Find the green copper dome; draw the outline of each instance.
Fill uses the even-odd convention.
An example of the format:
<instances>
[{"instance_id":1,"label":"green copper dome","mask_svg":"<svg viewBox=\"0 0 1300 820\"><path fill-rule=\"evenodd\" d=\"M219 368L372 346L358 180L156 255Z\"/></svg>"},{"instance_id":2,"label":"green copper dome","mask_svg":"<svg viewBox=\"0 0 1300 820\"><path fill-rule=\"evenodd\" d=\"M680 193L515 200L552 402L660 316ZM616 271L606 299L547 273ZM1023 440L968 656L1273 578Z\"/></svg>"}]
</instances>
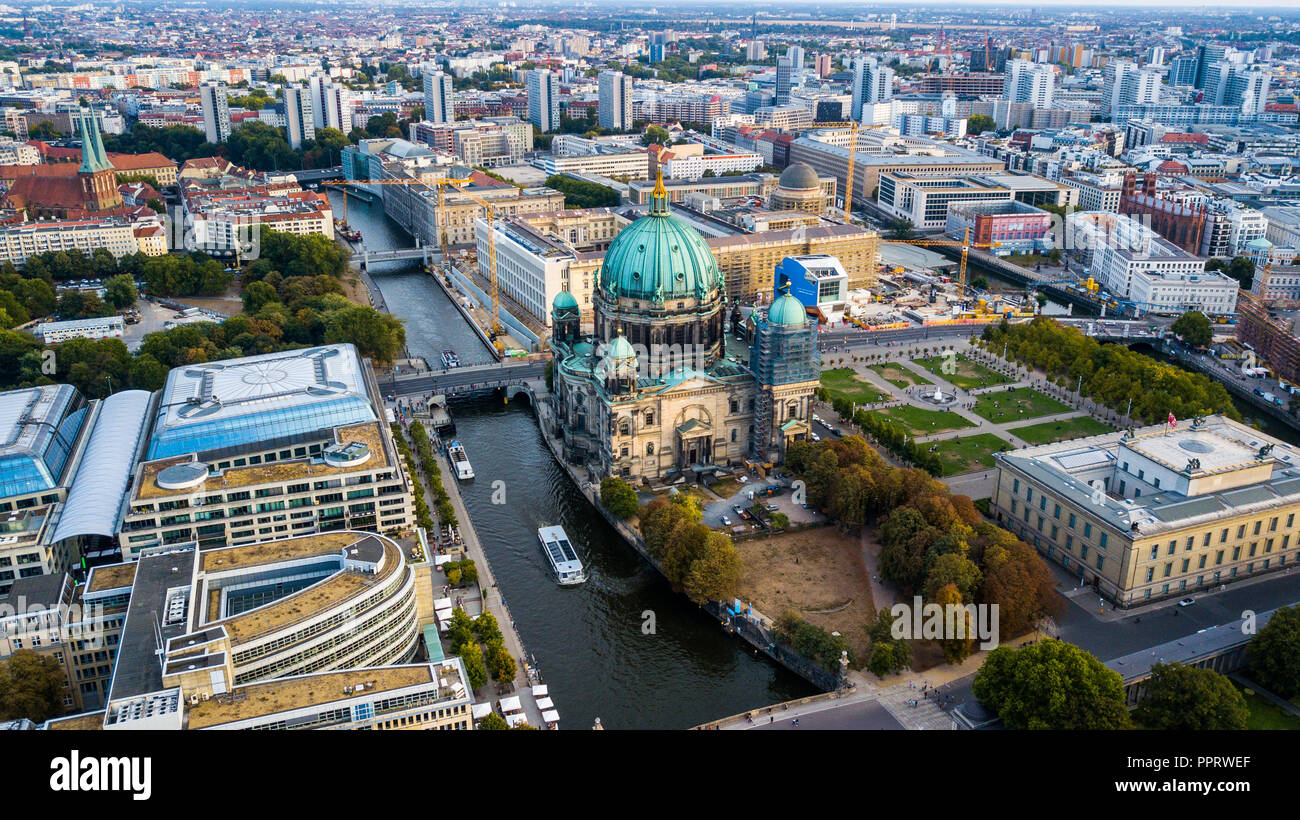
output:
<instances>
[{"instance_id":1,"label":"green copper dome","mask_svg":"<svg viewBox=\"0 0 1300 820\"><path fill-rule=\"evenodd\" d=\"M619 334L614 337L604 348L603 353L604 357L614 361L618 361L636 358L636 352L632 345L623 335Z\"/></svg>"},{"instance_id":2,"label":"green copper dome","mask_svg":"<svg viewBox=\"0 0 1300 820\"><path fill-rule=\"evenodd\" d=\"M713 255L701 234L686 222L668 213L667 196L661 181L655 188L650 213L621 230L606 252L600 275L600 287L609 299L627 298L646 300L659 304L676 299L707 299L724 286L723 278Z\"/></svg>"},{"instance_id":3,"label":"green copper dome","mask_svg":"<svg viewBox=\"0 0 1300 820\"><path fill-rule=\"evenodd\" d=\"M558 293L553 301L553 309L557 311L577 309L579 306L575 296L570 292L565 290Z\"/></svg>"},{"instance_id":4,"label":"green copper dome","mask_svg":"<svg viewBox=\"0 0 1300 820\"><path fill-rule=\"evenodd\" d=\"M801 327L806 323L807 317L805 307L798 299L787 292L773 302L768 314L769 321L774 325Z\"/></svg>"}]
</instances>

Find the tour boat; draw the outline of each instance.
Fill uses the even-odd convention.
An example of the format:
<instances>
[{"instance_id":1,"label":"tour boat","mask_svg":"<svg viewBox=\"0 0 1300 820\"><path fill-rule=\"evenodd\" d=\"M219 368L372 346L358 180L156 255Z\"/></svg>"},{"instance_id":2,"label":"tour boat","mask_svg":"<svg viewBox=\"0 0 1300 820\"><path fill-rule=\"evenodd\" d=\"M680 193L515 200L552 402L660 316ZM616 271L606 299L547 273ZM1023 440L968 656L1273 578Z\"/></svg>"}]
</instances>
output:
<instances>
[{"instance_id":1,"label":"tour boat","mask_svg":"<svg viewBox=\"0 0 1300 820\"><path fill-rule=\"evenodd\" d=\"M451 462L456 470L458 480L464 481L469 480L474 478L474 473L463 446L457 441L451 441L448 446L448 455Z\"/></svg>"},{"instance_id":2,"label":"tour boat","mask_svg":"<svg viewBox=\"0 0 1300 820\"><path fill-rule=\"evenodd\" d=\"M459 366L459 361L457 356L453 350L448 349L443 351L442 356L442 361L445 367L452 368Z\"/></svg>"},{"instance_id":3,"label":"tour boat","mask_svg":"<svg viewBox=\"0 0 1300 820\"><path fill-rule=\"evenodd\" d=\"M574 585L584 583L587 579L584 569L570 540L561 526L546 526L538 529L538 535L544 552L560 585Z\"/></svg>"}]
</instances>

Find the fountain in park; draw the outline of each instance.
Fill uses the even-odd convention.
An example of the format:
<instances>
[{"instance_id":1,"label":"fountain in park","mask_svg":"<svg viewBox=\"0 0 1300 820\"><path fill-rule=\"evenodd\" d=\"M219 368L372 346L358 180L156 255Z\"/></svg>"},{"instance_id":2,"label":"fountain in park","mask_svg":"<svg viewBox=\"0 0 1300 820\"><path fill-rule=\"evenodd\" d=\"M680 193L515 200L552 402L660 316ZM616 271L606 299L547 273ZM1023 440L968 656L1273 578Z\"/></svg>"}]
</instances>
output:
<instances>
[{"instance_id":1,"label":"fountain in park","mask_svg":"<svg viewBox=\"0 0 1300 820\"><path fill-rule=\"evenodd\" d=\"M946 392L936 385L931 391L929 385L921 385L914 390L913 395L917 398L926 403L934 406L947 408L956 402L956 395L951 392Z\"/></svg>"}]
</instances>

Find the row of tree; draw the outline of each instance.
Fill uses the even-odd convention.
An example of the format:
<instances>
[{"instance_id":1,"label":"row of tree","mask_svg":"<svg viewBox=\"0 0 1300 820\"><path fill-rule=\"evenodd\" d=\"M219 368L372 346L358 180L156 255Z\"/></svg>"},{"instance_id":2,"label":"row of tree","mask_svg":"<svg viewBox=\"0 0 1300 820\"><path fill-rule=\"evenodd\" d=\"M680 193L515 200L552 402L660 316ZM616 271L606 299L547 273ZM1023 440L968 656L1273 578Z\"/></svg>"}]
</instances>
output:
<instances>
[{"instance_id":1,"label":"row of tree","mask_svg":"<svg viewBox=\"0 0 1300 820\"><path fill-rule=\"evenodd\" d=\"M661 498L653 500L640 509L639 516L640 528L648 551L675 590L683 592L695 603L729 600L734 597L741 578L742 562L729 535L712 530L702 522L702 509L694 497L685 493L676 493L667 500Z\"/></svg>"},{"instance_id":2,"label":"row of tree","mask_svg":"<svg viewBox=\"0 0 1300 820\"><path fill-rule=\"evenodd\" d=\"M991 652L973 682L973 693L1011 729L1088 729L1239 730L1248 728L1250 711L1242 694L1227 677L1213 670L1176 663L1157 663L1144 687L1143 699L1131 713L1127 708L1122 677L1079 646L1049 639L1017 649L1003 646ZM1251 679L1279 697L1290 700L1300 694L1300 605L1278 609L1246 646L1247 672Z\"/></svg>"},{"instance_id":3,"label":"row of tree","mask_svg":"<svg viewBox=\"0 0 1300 820\"><path fill-rule=\"evenodd\" d=\"M436 514L441 525L453 527L457 526L457 518L448 494L444 487L441 472L433 453L432 444L422 422L414 420L410 425L410 432L415 443L420 465L433 483L432 490L434 497Z\"/></svg>"},{"instance_id":4,"label":"row of tree","mask_svg":"<svg viewBox=\"0 0 1300 820\"><path fill-rule=\"evenodd\" d=\"M395 444L406 465L407 471L412 487L412 503L417 525L427 531L433 531L434 525L425 497L424 486L421 480L414 455L404 434L400 423L394 421L390 426Z\"/></svg>"},{"instance_id":5,"label":"row of tree","mask_svg":"<svg viewBox=\"0 0 1300 820\"><path fill-rule=\"evenodd\" d=\"M606 186L562 175L551 175L546 180L546 186L559 191L564 194L566 208L588 208L613 207L620 204L621 198L618 192Z\"/></svg>"},{"instance_id":6,"label":"row of tree","mask_svg":"<svg viewBox=\"0 0 1300 820\"><path fill-rule=\"evenodd\" d=\"M489 675L499 684L505 685L513 681L517 670L517 662L505 646L504 639L494 616L486 610L473 620L460 607L454 611L448 627L448 634L452 653L460 657L464 663L471 689L477 689L486 683Z\"/></svg>"},{"instance_id":7,"label":"row of tree","mask_svg":"<svg viewBox=\"0 0 1300 820\"><path fill-rule=\"evenodd\" d=\"M841 396L832 397L825 388L819 387L816 392L818 399L824 401L829 399L836 412L843 418L848 419L873 441L900 458L935 476L939 476L943 469L942 461L923 444L917 442L904 425L898 421L882 415L862 410L854 410L851 400Z\"/></svg>"},{"instance_id":8,"label":"row of tree","mask_svg":"<svg viewBox=\"0 0 1300 820\"><path fill-rule=\"evenodd\" d=\"M1100 404L1115 409L1127 408L1131 400L1132 416L1152 422L1162 421L1171 413L1179 418L1220 413L1234 419L1241 418L1225 387L1201 374L1187 371L1116 344L1102 344L1078 330L1040 316L1031 322L1011 325L1004 320L1000 325L986 327L982 337L985 348L998 355L1006 350L1008 357L1043 371L1058 385L1071 389L1080 384L1082 393Z\"/></svg>"}]
</instances>

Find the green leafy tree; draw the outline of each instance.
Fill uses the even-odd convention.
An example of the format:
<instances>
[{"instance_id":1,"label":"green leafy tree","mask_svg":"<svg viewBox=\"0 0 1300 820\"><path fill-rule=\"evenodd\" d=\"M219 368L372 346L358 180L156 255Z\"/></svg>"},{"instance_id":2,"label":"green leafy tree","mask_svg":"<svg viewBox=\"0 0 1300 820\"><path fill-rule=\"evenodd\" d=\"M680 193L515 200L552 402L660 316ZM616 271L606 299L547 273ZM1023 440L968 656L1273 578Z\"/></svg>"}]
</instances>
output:
<instances>
[{"instance_id":1,"label":"green leafy tree","mask_svg":"<svg viewBox=\"0 0 1300 820\"><path fill-rule=\"evenodd\" d=\"M477 728L480 730L507 730L510 728L505 719L495 712L490 712L478 721Z\"/></svg>"},{"instance_id":2,"label":"green leafy tree","mask_svg":"<svg viewBox=\"0 0 1300 820\"><path fill-rule=\"evenodd\" d=\"M327 322L323 342L330 343L352 342L361 354L382 363L390 363L400 356L405 346L405 328L401 320L387 313L381 313L367 305L356 305L333 313Z\"/></svg>"},{"instance_id":3,"label":"green leafy tree","mask_svg":"<svg viewBox=\"0 0 1300 820\"><path fill-rule=\"evenodd\" d=\"M1131 722L1125 699L1122 678L1085 650L1059 640L1047 639L1018 649L1002 646L990 652L973 682L973 693L1011 729L1106 730L1130 728Z\"/></svg>"},{"instance_id":4,"label":"green leafy tree","mask_svg":"<svg viewBox=\"0 0 1300 820\"><path fill-rule=\"evenodd\" d=\"M139 296L131 276L124 274L117 274L105 280L105 300L118 310L130 307L138 300Z\"/></svg>"},{"instance_id":5,"label":"green leafy tree","mask_svg":"<svg viewBox=\"0 0 1300 820\"><path fill-rule=\"evenodd\" d=\"M503 639L498 622L494 615L488 611L483 611L478 618L472 621L473 631L479 641L485 645L500 641Z\"/></svg>"},{"instance_id":6,"label":"green leafy tree","mask_svg":"<svg viewBox=\"0 0 1300 820\"><path fill-rule=\"evenodd\" d=\"M493 679L499 684L506 684L514 680L517 669L517 662L504 645L503 641L499 640L486 645L485 659L487 668Z\"/></svg>"},{"instance_id":7,"label":"green leafy tree","mask_svg":"<svg viewBox=\"0 0 1300 820\"><path fill-rule=\"evenodd\" d=\"M870 655L866 666L872 673L882 678L886 675L908 668L911 662L911 647L907 640L894 637L892 633L894 618L889 609L883 608L877 614L876 619L867 629L870 645Z\"/></svg>"},{"instance_id":8,"label":"green leafy tree","mask_svg":"<svg viewBox=\"0 0 1300 820\"><path fill-rule=\"evenodd\" d=\"M667 129L657 125L651 125L647 127L642 139L642 144L646 146L655 145L667 145L670 140L670 135Z\"/></svg>"},{"instance_id":9,"label":"green leafy tree","mask_svg":"<svg viewBox=\"0 0 1300 820\"><path fill-rule=\"evenodd\" d=\"M903 217L898 217L891 220L889 224L889 238L894 239L911 239L915 234L915 228L914 223L910 219Z\"/></svg>"},{"instance_id":10,"label":"green leafy tree","mask_svg":"<svg viewBox=\"0 0 1300 820\"><path fill-rule=\"evenodd\" d=\"M109 316L114 312L97 294L91 291L75 291L66 291L59 299L57 309L59 315L63 318L69 320Z\"/></svg>"},{"instance_id":11,"label":"green leafy tree","mask_svg":"<svg viewBox=\"0 0 1300 820\"><path fill-rule=\"evenodd\" d=\"M967 123L967 132L973 134L978 135L988 131L992 131L996 129L996 124L992 117L980 114L969 116Z\"/></svg>"},{"instance_id":12,"label":"green leafy tree","mask_svg":"<svg viewBox=\"0 0 1300 820\"><path fill-rule=\"evenodd\" d=\"M242 300L245 312L252 314L257 312L266 304L278 301L279 296L275 288L264 281L254 281L243 287Z\"/></svg>"},{"instance_id":13,"label":"green leafy tree","mask_svg":"<svg viewBox=\"0 0 1300 820\"><path fill-rule=\"evenodd\" d=\"M622 519L630 518L637 513L639 503L636 491L625 481L621 478L616 476L609 476L601 480L600 491L601 503L612 513Z\"/></svg>"},{"instance_id":14,"label":"green leafy tree","mask_svg":"<svg viewBox=\"0 0 1300 820\"><path fill-rule=\"evenodd\" d=\"M1249 710L1244 698L1227 677L1213 670L1193 667L1177 663L1167 664L1161 663L1152 667L1152 678L1145 684L1146 693L1133 714L1134 719L1142 728L1172 730L1241 730L1246 728Z\"/></svg>"},{"instance_id":15,"label":"green leafy tree","mask_svg":"<svg viewBox=\"0 0 1300 820\"><path fill-rule=\"evenodd\" d=\"M981 572L974 562L962 554L954 552L941 555L936 558L927 573L924 588L925 600L938 602L938 593L947 586L953 586L957 591L960 599L956 603L963 601L973 601L974 595L982 580Z\"/></svg>"},{"instance_id":16,"label":"green leafy tree","mask_svg":"<svg viewBox=\"0 0 1300 820\"><path fill-rule=\"evenodd\" d=\"M546 186L564 193L566 208L593 208L618 206L621 202L621 195L613 189L593 182L575 179L561 175L552 175L546 179Z\"/></svg>"},{"instance_id":17,"label":"green leafy tree","mask_svg":"<svg viewBox=\"0 0 1300 820\"><path fill-rule=\"evenodd\" d=\"M63 714L63 694L66 683L66 676L61 666L52 656L41 654L28 648L16 651L0 664L0 720L15 720L24 718L40 723Z\"/></svg>"},{"instance_id":18,"label":"green leafy tree","mask_svg":"<svg viewBox=\"0 0 1300 820\"><path fill-rule=\"evenodd\" d=\"M1256 267L1254 262L1250 257L1238 256L1231 260L1224 269L1225 273L1239 282L1241 288L1248 290L1252 287Z\"/></svg>"},{"instance_id":19,"label":"green leafy tree","mask_svg":"<svg viewBox=\"0 0 1300 820\"><path fill-rule=\"evenodd\" d=\"M1211 322L1204 314L1198 311L1189 311L1182 314L1172 325L1170 329L1188 344L1194 347L1203 347L1209 344L1212 339L1213 333Z\"/></svg>"},{"instance_id":20,"label":"green leafy tree","mask_svg":"<svg viewBox=\"0 0 1300 820\"><path fill-rule=\"evenodd\" d=\"M489 676L482 651L476 642L471 641L459 647L459 654L465 667L470 689L477 690L488 682Z\"/></svg>"},{"instance_id":21,"label":"green leafy tree","mask_svg":"<svg viewBox=\"0 0 1300 820\"><path fill-rule=\"evenodd\" d=\"M1247 658L1252 679L1279 696L1289 699L1300 693L1300 605L1281 608L1275 611L1268 623L1247 643Z\"/></svg>"}]
</instances>

